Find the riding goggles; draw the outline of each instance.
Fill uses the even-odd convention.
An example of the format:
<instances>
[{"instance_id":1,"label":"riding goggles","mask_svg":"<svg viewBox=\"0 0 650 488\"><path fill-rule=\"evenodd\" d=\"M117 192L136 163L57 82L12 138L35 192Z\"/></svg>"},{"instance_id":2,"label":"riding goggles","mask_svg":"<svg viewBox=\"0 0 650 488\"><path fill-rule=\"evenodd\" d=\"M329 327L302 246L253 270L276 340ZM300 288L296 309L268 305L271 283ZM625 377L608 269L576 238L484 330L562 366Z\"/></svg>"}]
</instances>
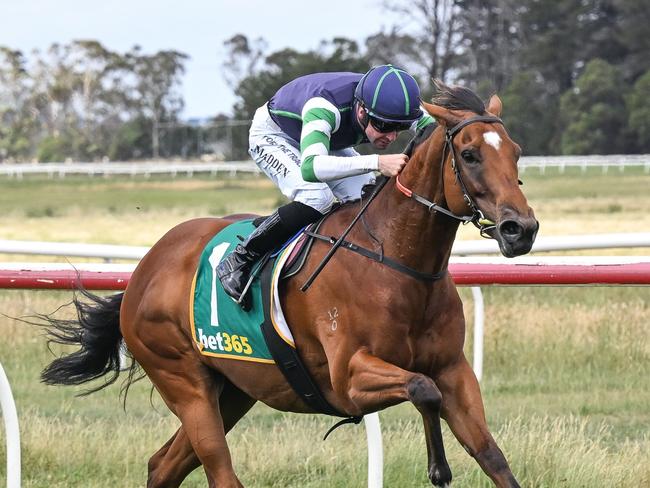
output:
<instances>
[{"instance_id":1,"label":"riding goggles","mask_svg":"<svg viewBox=\"0 0 650 488\"><path fill-rule=\"evenodd\" d=\"M404 131L409 129L413 123L413 121L406 121L402 122L398 121L387 121L376 118L372 116L369 116L369 121L374 129L381 133L387 133Z\"/></svg>"}]
</instances>

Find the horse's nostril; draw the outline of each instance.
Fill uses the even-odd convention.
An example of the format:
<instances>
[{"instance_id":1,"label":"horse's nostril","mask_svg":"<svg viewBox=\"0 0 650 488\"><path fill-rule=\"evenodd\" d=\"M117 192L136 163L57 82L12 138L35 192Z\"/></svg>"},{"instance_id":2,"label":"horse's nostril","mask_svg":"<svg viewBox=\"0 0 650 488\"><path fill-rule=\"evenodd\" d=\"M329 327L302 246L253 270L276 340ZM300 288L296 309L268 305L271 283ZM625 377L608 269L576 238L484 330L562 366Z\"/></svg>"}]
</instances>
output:
<instances>
[{"instance_id":1,"label":"horse's nostril","mask_svg":"<svg viewBox=\"0 0 650 488\"><path fill-rule=\"evenodd\" d=\"M513 240L519 238L523 233L523 227L517 222L513 220L506 220L499 224L499 231L505 238Z\"/></svg>"}]
</instances>

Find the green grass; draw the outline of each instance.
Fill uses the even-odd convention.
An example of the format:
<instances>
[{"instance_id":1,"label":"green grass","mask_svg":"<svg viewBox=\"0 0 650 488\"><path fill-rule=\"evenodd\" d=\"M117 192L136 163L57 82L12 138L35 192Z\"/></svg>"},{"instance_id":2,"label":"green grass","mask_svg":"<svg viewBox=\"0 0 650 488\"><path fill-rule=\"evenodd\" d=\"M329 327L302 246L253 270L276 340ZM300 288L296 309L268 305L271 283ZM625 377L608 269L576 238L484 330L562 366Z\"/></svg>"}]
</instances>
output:
<instances>
[{"instance_id":1,"label":"green grass","mask_svg":"<svg viewBox=\"0 0 650 488\"><path fill-rule=\"evenodd\" d=\"M507 287L485 289L487 331L484 394L489 425L524 486L636 487L650 481L647 454L650 450L650 381L646 372L650 353L646 328L650 295L649 288L553 288ZM8 338L2 346L2 361L12 382L22 424L25 486L143 486L147 459L173 432L177 425L155 393L150 404L150 386L146 380L135 385L129 395L125 413L118 396L118 385L84 398L73 397L81 388L49 388L37 382L39 372L52 358L37 330L27 325L4 320ZM235 465L246 487L363 486L367 472L364 428L348 427L337 430L326 443L319 440L332 421L324 417L278 413L260 405L229 435ZM402 405L381 413L385 454L385 486L426 486L426 453L420 418L410 405ZM65 292L7 291L0 293L0 308L11 316L29 313L35 308L50 312L69 298ZM446 429L444 435L457 487L491 486ZM200 469L183 486L206 486ZM462 289L463 296L470 302L468 290ZM625 323L615 319L624 315Z\"/></svg>"},{"instance_id":2,"label":"green grass","mask_svg":"<svg viewBox=\"0 0 650 488\"><path fill-rule=\"evenodd\" d=\"M203 177L190 179L181 177L174 179L162 176L143 179L120 177L108 179L70 176L63 179L29 178L21 181L7 180L1 182L3 190L0 196L0 211L5 215L19 214L32 218L44 218L79 213L120 214L145 214L149 212L181 208L192 209L218 215L231 210L231 203L241 201L241 195L244 191L251 202L264 202L268 205L278 205L278 192L267 182L256 177L246 176L235 179L226 177L214 178Z\"/></svg>"},{"instance_id":3,"label":"green grass","mask_svg":"<svg viewBox=\"0 0 650 488\"><path fill-rule=\"evenodd\" d=\"M626 168L624 173L613 171L603 176L601 168L591 168L584 172L578 168L567 168L563 174L554 169L548 169L546 173L542 174L536 169L530 169L519 176L524 183L523 188L528 198L534 200L538 198L553 198L564 199L574 197L591 198L596 199L613 197L619 198L631 195L642 195L646 192L650 174L645 172L641 167Z\"/></svg>"},{"instance_id":4,"label":"green grass","mask_svg":"<svg viewBox=\"0 0 650 488\"><path fill-rule=\"evenodd\" d=\"M64 214L72 209L81 207L86 211L112 211L125 213L163 208L167 209L181 207L200 209L209 208L214 199L221 205L224 201L257 206L260 199L279 199L279 192L266 180L256 176L240 175L235 179L222 174L215 176L197 175L191 178L180 176L173 178L158 175L147 178L118 176L109 178L78 176L69 176L59 179L40 176L28 176L21 180L1 178L0 211L4 214L15 212L24 212L28 209L39 209L44 213L48 207L57 215ZM592 168L584 172L577 168L567 168L564 174L550 168L544 175L534 168L520 175L524 183L523 189L530 201L538 200L582 198L591 200L624 199L629 196L644 195L647 191L650 175L641 168L632 167L621 173L616 171L604 176L599 168ZM248 193L247 198L241 198L242 190Z\"/></svg>"},{"instance_id":5,"label":"green grass","mask_svg":"<svg viewBox=\"0 0 650 488\"><path fill-rule=\"evenodd\" d=\"M482 388L490 427L523 487L650 487L650 341L647 328L650 309L650 287L492 287L483 289L486 308L485 364ZM132 387L125 412L119 398L119 384L85 398L74 397L80 388L47 387L38 382L39 372L52 358L39 329L1 316L0 360L10 378L21 422L24 487L132 487L145 485L147 460L179 426L146 379ZM282 199L272 186L261 179L98 179L79 178L61 181L41 179L1 182L2 238L151 244L168 228L183 219L199 216L244 211L268 212ZM284 414L258 404L228 437L236 470L246 487L357 487L367 485L366 442L364 427L347 426L335 431L325 443L320 440L333 421L323 416ZM648 230L650 176L626 170L625 174L592 172L524 174L524 188L545 229L552 233L581 233ZM420 417L411 405L401 405L381 412L385 465L385 487L430 486L426 476L426 450ZM68 292L0 291L0 313L14 317L34 313L49 313L71 298ZM493 486L444 426L444 436L455 487L486 487ZM207 486L200 468L183 484L186 488ZM473 321L470 290L461 288L469 325ZM0 484L5 484L4 439L0 437ZM462 237L477 239L475 228L464 227ZM466 351L471 358L472 332L469 326Z\"/></svg>"}]
</instances>

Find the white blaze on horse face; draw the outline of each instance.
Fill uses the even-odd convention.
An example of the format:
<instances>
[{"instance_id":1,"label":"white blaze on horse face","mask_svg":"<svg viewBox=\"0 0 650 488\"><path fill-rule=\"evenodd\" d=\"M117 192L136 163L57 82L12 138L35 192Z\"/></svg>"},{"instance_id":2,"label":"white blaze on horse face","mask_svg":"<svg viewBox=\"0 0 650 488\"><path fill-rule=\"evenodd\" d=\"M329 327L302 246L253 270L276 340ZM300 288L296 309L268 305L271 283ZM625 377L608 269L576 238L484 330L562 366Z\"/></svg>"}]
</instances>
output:
<instances>
[{"instance_id":1,"label":"white blaze on horse face","mask_svg":"<svg viewBox=\"0 0 650 488\"><path fill-rule=\"evenodd\" d=\"M501 138L497 132L494 131L484 132L483 137L484 139L487 144L493 147L497 150L499 149L501 141Z\"/></svg>"}]
</instances>

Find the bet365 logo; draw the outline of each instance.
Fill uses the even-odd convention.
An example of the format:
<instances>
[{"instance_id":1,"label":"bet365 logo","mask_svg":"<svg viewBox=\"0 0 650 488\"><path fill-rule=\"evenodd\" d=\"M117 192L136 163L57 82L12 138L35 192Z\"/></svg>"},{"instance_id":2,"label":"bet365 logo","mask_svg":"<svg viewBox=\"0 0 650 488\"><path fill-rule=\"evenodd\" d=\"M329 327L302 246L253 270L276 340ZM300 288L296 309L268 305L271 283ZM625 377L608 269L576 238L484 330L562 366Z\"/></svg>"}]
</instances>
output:
<instances>
[{"instance_id":1,"label":"bet365 logo","mask_svg":"<svg viewBox=\"0 0 650 488\"><path fill-rule=\"evenodd\" d=\"M234 334L229 334L225 332L218 332L213 335L206 335L200 327L198 330L199 336L199 340L203 345L204 349L207 349L213 352L218 352L233 353L250 355L254 352L250 345L247 337Z\"/></svg>"}]
</instances>

